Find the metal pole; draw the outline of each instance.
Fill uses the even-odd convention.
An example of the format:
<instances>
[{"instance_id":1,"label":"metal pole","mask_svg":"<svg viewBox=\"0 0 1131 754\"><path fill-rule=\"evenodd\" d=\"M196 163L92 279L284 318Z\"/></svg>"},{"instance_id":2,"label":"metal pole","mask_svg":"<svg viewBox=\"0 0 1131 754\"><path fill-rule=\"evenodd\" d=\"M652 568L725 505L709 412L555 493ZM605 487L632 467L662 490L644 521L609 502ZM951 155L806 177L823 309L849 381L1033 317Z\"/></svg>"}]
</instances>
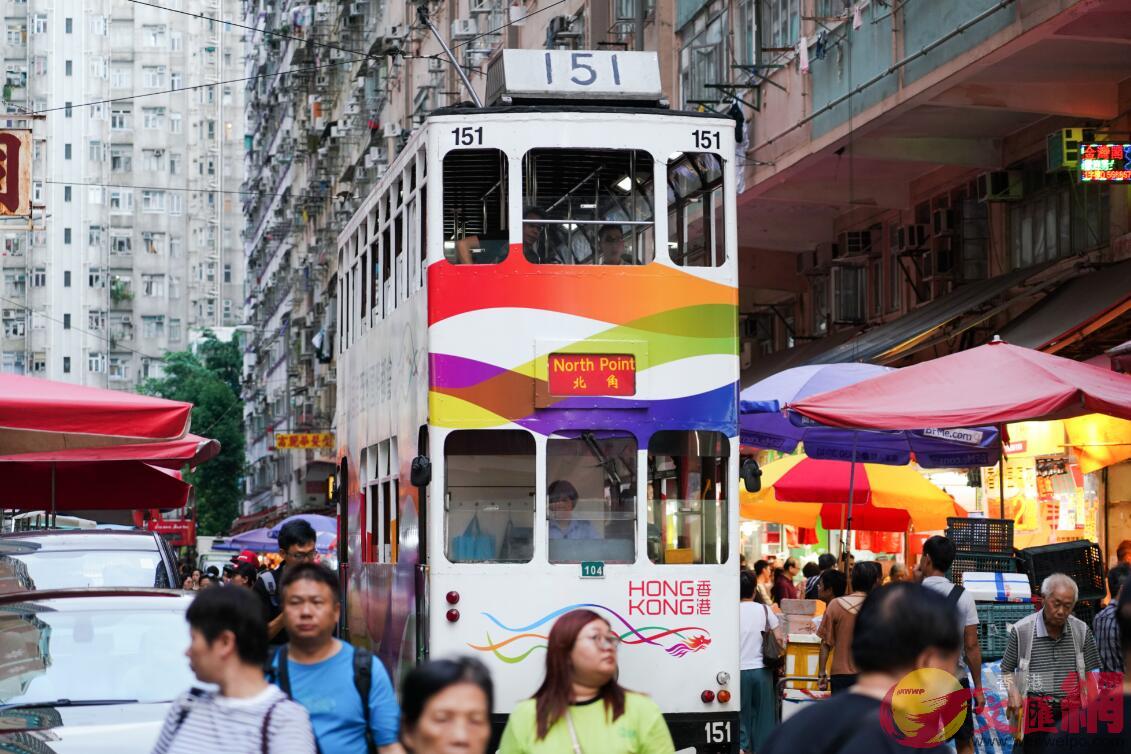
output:
<instances>
[{"instance_id":1,"label":"metal pole","mask_svg":"<svg viewBox=\"0 0 1131 754\"><path fill-rule=\"evenodd\" d=\"M636 0L634 14L634 48L637 52L645 50L644 39L645 13L646 10L645 6L646 0Z\"/></svg>"},{"instance_id":2,"label":"metal pole","mask_svg":"<svg viewBox=\"0 0 1131 754\"><path fill-rule=\"evenodd\" d=\"M56 524L56 463L51 463L51 488L50 511L50 527L54 528Z\"/></svg>"},{"instance_id":3,"label":"metal pole","mask_svg":"<svg viewBox=\"0 0 1131 754\"><path fill-rule=\"evenodd\" d=\"M850 472L847 505L847 517L845 533L845 548L850 548L850 539L852 531L852 511L856 465L858 432L853 432L853 439L852 452L850 464ZM847 557L844 562L847 564Z\"/></svg>"},{"instance_id":4,"label":"metal pole","mask_svg":"<svg viewBox=\"0 0 1131 754\"><path fill-rule=\"evenodd\" d=\"M470 95L477 108L483 108L483 103L479 96L472 86L462 67L456 59L453 52L429 18L427 3L421 3L417 8L418 20L430 30L440 45L459 76L465 88Z\"/></svg>"},{"instance_id":5,"label":"metal pole","mask_svg":"<svg viewBox=\"0 0 1131 754\"><path fill-rule=\"evenodd\" d=\"M1004 468L1005 458L1005 424L999 424L999 442L1001 449L999 456L999 518L1004 519L1005 483L1005 472Z\"/></svg>"}]
</instances>

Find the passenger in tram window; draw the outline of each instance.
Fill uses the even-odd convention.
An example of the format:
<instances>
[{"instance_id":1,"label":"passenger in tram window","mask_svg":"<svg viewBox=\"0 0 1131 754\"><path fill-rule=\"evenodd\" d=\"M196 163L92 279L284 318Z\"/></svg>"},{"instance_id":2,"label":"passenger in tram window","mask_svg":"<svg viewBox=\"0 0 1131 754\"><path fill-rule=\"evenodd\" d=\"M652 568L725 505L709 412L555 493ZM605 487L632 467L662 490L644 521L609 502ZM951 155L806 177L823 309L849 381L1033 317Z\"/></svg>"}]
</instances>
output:
<instances>
[{"instance_id":1,"label":"passenger in tram window","mask_svg":"<svg viewBox=\"0 0 1131 754\"><path fill-rule=\"evenodd\" d=\"M579 540L598 539L598 535L589 520L575 519L571 516L577 504L579 495L573 484L565 480L556 480L549 485L547 492L549 512L549 539Z\"/></svg>"},{"instance_id":2,"label":"passenger in tram window","mask_svg":"<svg viewBox=\"0 0 1131 754\"><path fill-rule=\"evenodd\" d=\"M557 245L550 242L552 226L536 222L546 220L546 214L536 206L526 206L523 211L524 220L523 229L523 243L524 255L528 261L537 264L554 262L561 255L554 253ZM494 263L500 262L507 256L507 242L491 239L478 235L469 235L455 241L456 259L457 264ZM473 254L474 250L481 250L486 253L477 256Z\"/></svg>"},{"instance_id":3,"label":"passenger in tram window","mask_svg":"<svg viewBox=\"0 0 1131 754\"><path fill-rule=\"evenodd\" d=\"M635 264L633 255L625 251L625 239L622 226L614 224L601 226L597 234L597 263L603 265L612 265Z\"/></svg>"}]
</instances>

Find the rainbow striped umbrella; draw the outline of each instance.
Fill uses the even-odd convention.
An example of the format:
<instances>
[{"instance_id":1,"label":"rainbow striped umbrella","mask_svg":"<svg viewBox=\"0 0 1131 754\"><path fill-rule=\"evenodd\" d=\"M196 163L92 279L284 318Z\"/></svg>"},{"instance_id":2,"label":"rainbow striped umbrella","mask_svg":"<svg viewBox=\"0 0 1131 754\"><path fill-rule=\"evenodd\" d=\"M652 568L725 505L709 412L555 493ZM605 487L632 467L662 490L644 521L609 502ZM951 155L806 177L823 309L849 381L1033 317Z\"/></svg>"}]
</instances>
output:
<instances>
[{"instance_id":1,"label":"rainbow striped umbrella","mask_svg":"<svg viewBox=\"0 0 1131 754\"><path fill-rule=\"evenodd\" d=\"M935 486L912 467L862 463L855 463L855 473L850 462L812 459L804 455L794 455L772 462L762 468L762 489L756 493L749 493L741 488L740 509L743 518L814 528L818 518L826 529L843 529L847 527L849 490L852 498L851 523L853 529L881 531L928 531L945 529L947 517L967 515L949 494Z\"/></svg>"}]
</instances>

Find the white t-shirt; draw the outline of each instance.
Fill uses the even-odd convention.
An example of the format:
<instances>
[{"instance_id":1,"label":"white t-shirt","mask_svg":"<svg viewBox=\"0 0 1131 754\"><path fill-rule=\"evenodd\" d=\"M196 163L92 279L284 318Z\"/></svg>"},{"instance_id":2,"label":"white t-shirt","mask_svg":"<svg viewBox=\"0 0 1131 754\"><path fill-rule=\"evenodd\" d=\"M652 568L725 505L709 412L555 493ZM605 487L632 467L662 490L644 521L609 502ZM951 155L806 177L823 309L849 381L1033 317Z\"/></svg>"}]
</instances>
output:
<instances>
[{"instance_id":1,"label":"white t-shirt","mask_svg":"<svg viewBox=\"0 0 1131 754\"><path fill-rule=\"evenodd\" d=\"M741 601L739 615L740 621L740 670L760 669L764 667L762 651L762 632L766 630L767 616L769 620L769 626L771 630L778 627L779 621L773 610L759 603L748 601Z\"/></svg>"},{"instance_id":2,"label":"white t-shirt","mask_svg":"<svg viewBox=\"0 0 1131 754\"><path fill-rule=\"evenodd\" d=\"M975 626L980 625L975 601L969 591L964 590L957 600L957 615L961 635L964 637L965 628L971 625ZM948 597L955 585L945 577L937 576L923 578L922 585L939 593L944 597ZM966 670L965 653L964 650L961 657L962 670Z\"/></svg>"},{"instance_id":3,"label":"white t-shirt","mask_svg":"<svg viewBox=\"0 0 1131 754\"><path fill-rule=\"evenodd\" d=\"M312 754L316 751L313 734L307 711L300 705L288 699L278 687L270 685L256 696L248 698L223 697L214 692L194 689L180 696L170 708L153 754L200 754L204 752L223 752L230 754ZM270 716L264 737L264 719L270 709Z\"/></svg>"}]
</instances>

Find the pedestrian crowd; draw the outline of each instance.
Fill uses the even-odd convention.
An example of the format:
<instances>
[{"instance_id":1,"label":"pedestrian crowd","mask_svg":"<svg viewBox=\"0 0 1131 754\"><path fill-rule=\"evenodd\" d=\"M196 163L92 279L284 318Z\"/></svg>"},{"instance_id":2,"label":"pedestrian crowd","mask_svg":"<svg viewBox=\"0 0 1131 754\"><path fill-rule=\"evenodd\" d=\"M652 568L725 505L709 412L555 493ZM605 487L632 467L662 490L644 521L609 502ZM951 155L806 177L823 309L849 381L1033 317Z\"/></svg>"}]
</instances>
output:
<instances>
[{"instance_id":1,"label":"pedestrian crowd","mask_svg":"<svg viewBox=\"0 0 1131 754\"><path fill-rule=\"evenodd\" d=\"M400 704L386 668L371 652L336 638L342 604L338 576L315 561L315 531L302 520L285 524L279 534L280 565L259 572L255 553L241 552L221 574L188 570L184 588L200 591L186 613L191 639L187 654L197 679L209 687L187 690L171 705L153 754L219 751L277 754L486 752L491 738L492 678L478 659L458 658L426 662L403 678ZM970 595L945 577L956 551L947 537L928 538L915 568L891 567L886 580L878 563L824 555L803 567L790 557L779 567L762 560L740 573L740 749L746 754L848 754L858 752L906 752L880 713L894 686L915 670L942 669L963 680L970 712L983 709L977 611ZM498 746L498 754L675 754L672 738L659 707L646 695L618 684L619 636L599 613L578 608L558 618L548 635L544 679L534 695L512 709ZM1067 738L1055 728L1088 702L1088 674L1098 670L1123 673L1131 651L1131 588L1122 588L1131 570L1131 543L1127 543L1127 561L1109 572L1112 603L1095 617L1094 630L1071 614L1078 595L1074 580L1057 573L1042 584L1043 608L1014 625L1002 662L1011 719L1040 714L1053 730L1027 735L1018 747L1024 752L1125 751L1121 728L1080 731ZM788 641L779 608L783 599L819 599L828 605L819 623L819 687L831 691L830 700L812 704L778 725L774 681ZM972 713L947 745L919 747L928 752L973 751ZM1131 685L1124 683L1119 701L1131 715Z\"/></svg>"}]
</instances>

